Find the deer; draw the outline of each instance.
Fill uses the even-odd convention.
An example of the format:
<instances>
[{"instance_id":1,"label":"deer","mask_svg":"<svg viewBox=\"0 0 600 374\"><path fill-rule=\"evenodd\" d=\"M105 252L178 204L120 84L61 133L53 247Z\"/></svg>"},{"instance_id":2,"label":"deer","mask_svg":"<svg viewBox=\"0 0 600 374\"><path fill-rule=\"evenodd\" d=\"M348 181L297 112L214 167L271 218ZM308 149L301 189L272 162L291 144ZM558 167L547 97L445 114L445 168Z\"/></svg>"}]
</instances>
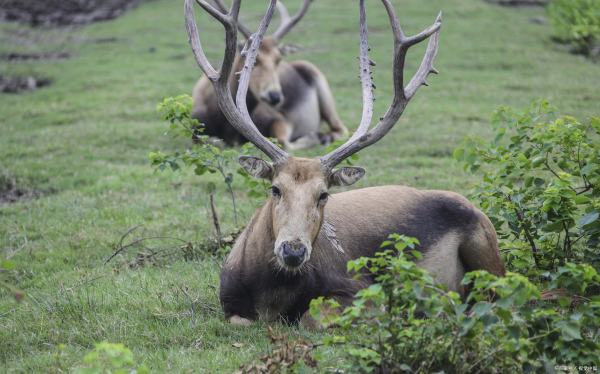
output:
<instances>
[{"instance_id":1,"label":"deer","mask_svg":"<svg viewBox=\"0 0 600 374\"><path fill-rule=\"evenodd\" d=\"M392 77L394 94L388 109L375 125L371 127L374 99L371 69L374 63L369 56L367 19L364 0L359 0L359 74L362 88L363 106L360 122L354 134L336 149L318 158L294 157L264 137L253 123L247 107L246 94L261 40L273 15L276 0L271 0L256 33L247 41L242 54L245 58L234 103L228 77L234 66L237 22L241 0L235 0L228 13L220 13L202 0L196 1L224 26L226 44L223 62L218 71L213 67L204 54L196 27L191 0L185 0L185 16L190 45L197 62L213 85L219 106L230 123L269 158L270 162L254 156L241 156L238 161L252 177L265 179L271 183L270 193L263 205L256 211L236 241L221 269L219 297L225 316L231 324L246 326L255 321L286 321L314 328L315 322L308 312L310 300L322 296L334 299L343 306L351 303L356 292L371 283L373 279L354 279L347 271L346 264L350 260L365 256L370 257L381 250L380 245L390 234L398 233L417 238L422 256L416 264L429 271L437 282L448 289L466 295L461 282L466 271L485 270L500 277L506 273L499 251L495 229L488 217L464 197L451 191L420 190L405 186L377 186L330 194L331 187L352 185L365 175L365 169L357 166L339 166L345 159L382 139L398 121L409 102L430 74L438 73L433 64L438 51L442 20L440 12L433 24L416 35L407 36L403 31L390 0L381 0L388 16L394 40ZM404 84L404 65L409 48L427 40L427 47L419 67L408 83Z\"/></svg>"},{"instance_id":2,"label":"deer","mask_svg":"<svg viewBox=\"0 0 600 374\"><path fill-rule=\"evenodd\" d=\"M276 3L282 22L274 33L262 39L251 75L248 94L246 99L251 118L263 135L274 138L286 149L291 151L308 148L320 144L327 144L347 136L348 132L337 112L333 95L325 75L313 64L305 60L287 62L282 58L288 49L281 45L282 40L305 15L312 0L305 0L299 11L292 18L283 3ZM217 95L208 76L201 76L193 90L192 117L204 125L204 134L221 139L228 145L233 146L248 141L228 120L219 107ZM231 91L234 95L238 88L237 76L243 65L243 56L238 52L233 59L233 66L228 76ZM214 11L224 14L228 11L221 0L214 0ZM248 28L237 20L237 30L249 40L251 35ZM321 122L327 123L331 131L325 133L319 132Z\"/></svg>"}]
</instances>

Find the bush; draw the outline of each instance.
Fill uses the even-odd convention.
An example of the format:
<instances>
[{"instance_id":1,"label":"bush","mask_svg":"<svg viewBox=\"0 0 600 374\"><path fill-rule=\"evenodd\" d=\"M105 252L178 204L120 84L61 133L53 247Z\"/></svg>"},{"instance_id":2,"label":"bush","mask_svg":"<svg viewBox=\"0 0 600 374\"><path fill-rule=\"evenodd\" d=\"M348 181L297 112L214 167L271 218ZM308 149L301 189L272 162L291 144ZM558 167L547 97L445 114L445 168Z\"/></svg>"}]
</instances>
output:
<instances>
[{"instance_id":1,"label":"bush","mask_svg":"<svg viewBox=\"0 0 600 374\"><path fill-rule=\"evenodd\" d=\"M95 348L83 357L84 365L74 370L76 374L140 374L150 373L144 365L138 366L135 362L134 357L132 352L122 344L115 344L106 342L102 342L95 345Z\"/></svg>"},{"instance_id":2,"label":"bush","mask_svg":"<svg viewBox=\"0 0 600 374\"><path fill-rule=\"evenodd\" d=\"M200 176L208 173L220 175L232 202L235 223L237 227L237 208L235 194L233 188L234 177L236 174L241 176L248 192L248 197L266 197L268 187L265 182L254 179L237 163L238 154L253 154L257 152L254 146L248 143L239 150L222 148L207 135L203 135L204 126L191 117L192 99L189 95L181 95L176 97L165 98L157 107L162 119L169 123L168 133L174 137L181 137L190 139L190 145L186 150L172 154L166 154L160 151L152 152L148 155L152 164L157 170L169 169L177 171L184 167L192 168L195 174ZM209 193L214 193L216 186L210 182L207 188Z\"/></svg>"},{"instance_id":3,"label":"bush","mask_svg":"<svg viewBox=\"0 0 600 374\"><path fill-rule=\"evenodd\" d=\"M600 52L600 22L600 1L596 0L553 0L548 7L548 11L553 24L556 36L561 41L572 43L579 52L598 55Z\"/></svg>"},{"instance_id":4,"label":"bush","mask_svg":"<svg viewBox=\"0 0 600 374\"><path fill-rule=\"evenodd\" d=\"M467 170L483 172L483 180L474 192L481 204L482 209L491 219L497 230L503 255L511 270L533 277L540 277L545 271L554 272L568 262L577 263L588 263L597 269L600 265L600 119L595 117L583 123L570 116L558 116L547 102L536 102L522 114L503 106L494 113L492 120L495 137L491 143L478 139L467 139L462 146L455 151L455 157L464 162Z\"/></svg>"},{"instance_id":5,"label":"bush","mask_svg":"<svg viewBox=\"0 0 600 374\"><path fill-rule=\"evenodd\" d=\"M437 371L464 373L477 372L488 373L550 371L561 365L576 365L592 369L596 363L599 348L600 298L596 296L583 302L572 303L568 297L560 297L550 300L542 300L539 288L522 275L510 272L503 279L482 271L468 273L462 283L472 290L464 303L455 292L448 292L435 283L429 274L408 258L402 249L414 248L415 240L397 235L392 243L395 248L379 253L373 258L362 258L348 263L348 270L373 276L377 283L359 292L351 306L345 309L341 315L327 316L327 322L337 324L345 335L334 335L324 341L325 345L343 344L347 359L344 369L350 372L399 373L404 372L427 373ZM600 282L600 277L590 265L568 264L560 268L552 283L553 287L568 287L577 284L582 293L592 284ZM311 302L311 314L320 321L325 317L319 311L340 306L334 301L320 299ZM561 303L569 306L565 308L558 308Z\"/></svg>"},{"instance_id":6,"label":"bush","mask_svg":"<svg viewBox=\"0 0 600 374\"><path fill-rule=\"evenodd\" d=\"M325 339L325 345L343 344L347 371L385 373L408 372L424 373L438 371L462 373L479 372L483 373L557 371L563 370L596 371L600 345L600 277L596 269L600 267L600 121L597 117L583 123L570 116L558 116L548 102L540 101L521 114L503 106L494 113L492 123L496 135L491 142L478 139L467 139L454 156L465 163L466 169L482 173L482 182L473 190L481 206L495 225L509 273L500 278L483 271L467 273L462 283L470 291L465 301L438 285L426 271L418 267L413 260L420 257L417 240L398 235L383 243L384 251L371 258L362 258L349 262L348 270L362 276L369 276L377 282L358 293L352 305L336 316L323 312L342 307L333 300L317 299L310 304L313 317L325 324L336 324L343 332Z\"/></svg>"}]
</instances>

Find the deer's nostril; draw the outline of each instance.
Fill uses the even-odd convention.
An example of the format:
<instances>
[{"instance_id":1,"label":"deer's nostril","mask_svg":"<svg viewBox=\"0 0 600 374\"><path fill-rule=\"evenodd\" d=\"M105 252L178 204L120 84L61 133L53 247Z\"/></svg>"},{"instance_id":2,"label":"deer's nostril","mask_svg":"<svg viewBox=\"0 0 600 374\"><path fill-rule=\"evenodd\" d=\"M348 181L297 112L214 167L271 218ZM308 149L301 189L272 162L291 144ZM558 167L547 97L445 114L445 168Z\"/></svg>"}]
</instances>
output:
<instances>
[{"instance_id":1,"label":"deer's nostril","mask_svg":"<svg viewBox=\"0 0 600 374\"><path fill-rule=\"evenodd\" d=\"M301 246L297 248L296 251L295 251L298 256L304 258L304 257L306 253L306 247L303 245L299 245Z\"/></svg>"},{"instance_id":2,"label":"deer's nostril","mask_svg":"<svg viewBox=\"0 0 600 374\"><path fill-rule=\"evenodd\" d=\"M293 253L293 249L291 243L286 241L281 244L282 249L282 253L284 256L289 255L290 255Z\"/></svg>"},{"instance_id":3,"label":"deer's nostril","mask_svg":"<svg viewBox=\"0 0 600 374\"><path fill-rule=\"evenodd\" d=\"M276 105L280 103L281 101L281 95L279 92L275 91L271 91L268 93L268 97L269 101L272 105Z\"/></svg>"},{"instance_id":4,"label":"deer's nostril","mask_svg":"<svg viewBox=\"0 0 600 374\"><path fill-rule=\"evenodd\" d=\"M301 265L304 260L307 250L306 246L300 243L295 243L293 244L287 241L281 244L281 255L284 262L287 266L295 267Z\"/></svg>"}]
</instances>

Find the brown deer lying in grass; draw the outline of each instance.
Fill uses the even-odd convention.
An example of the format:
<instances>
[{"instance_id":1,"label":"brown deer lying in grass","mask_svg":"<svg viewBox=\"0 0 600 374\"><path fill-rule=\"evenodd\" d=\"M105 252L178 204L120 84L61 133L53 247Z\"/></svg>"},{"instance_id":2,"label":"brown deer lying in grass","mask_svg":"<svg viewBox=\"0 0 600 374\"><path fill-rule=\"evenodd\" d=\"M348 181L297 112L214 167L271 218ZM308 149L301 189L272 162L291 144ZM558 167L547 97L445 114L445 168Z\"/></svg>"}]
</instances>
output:
<instances>
[{"instance_id":1,"label":"brown deer lying in grass","mask_svg":"<svg viewBox=\"0 0 600 374\"><path fill-rule=\"evenodd\" d=\"M228 79L235 59L236 29L240 0L235 0L229 14L218 13L202 0L197 1L226 27L226 52L220 71L215 70L207 60L200 44L190 0L186 0L185 11L190 42L198 63L214 86L219 106L231 124L270 158L273 164L254 157L241 157L240 162L251 175L272 181L271 195L260 209L256 212L235 244L223 267L221 275L220 299L226 316L232 323L247 324L254 319L299 321L305 315L311 299L320 296L336 298L342 305L348 304L356 293L369 280L355 281L346 271L346 261L363 256L372 256L391 233L399 233L418 238L423 258L419 264L432 273L437 280L451 290L463 292L460 282L466 271L483 269L497 275L503 275L505 271L498 249L495 231L489 219L462 196L448 191L422 191L402 186L373 187L330 195L329 190L332 186L351 185L364 175L364 169L357 167L335 167L348 157L383 138L399 119L408 103L430 73L434 73L433 62L438 49L441 15L434 24L419 34L409 37L404 34L389 0L381 0L388 14L394 38L394 97L388 110L374 127L370 128L373 111L373 86L370 69L373 64L368 55L368 40L364 0L360 0L360 73L363 95L362 119L355 134L343 145L319 159L291 158L287 153L263 137L252 122L246 103L246 93L262 37L273 14L276 0L272 0L257 32L246 47L245 59L234 104ZM421 66L405 87L403 71L408 48L430 38Z\"/></svg>"},{"instance_id":2,"label":"brown deer lying in grass","mask_svg":"<svg viewBox=\"0 0 600 374\"><path fill-rule=\"evenodd\" d=\"M294 17L290 17L282 3L277 4L282 21L278 29L270 36L263 38L250 76L249 91L246 101L252 120L263 135L276 138L285 149L294 150L307 148L320 143L326 144L345 136L347 132L336 111L334 99L325 76L312 64L306 61L285 62L282 58L281 39L302 19L312 0L305 0L303 6ZM205 134L223 139L229 146L247 141L230 123L219 107L217 96L209 78L205 75L197 83L193 92L193 117L205 125ZM243 57L238 52L233 59L233 68L229 71L228 80L231 92L235 95L238 87L237 75L244 63ZM216 8L211 11L223 15L227 12L220 0L214 0ZM236 20L238 29L248 40L251 35L247 28ZM329 133L320 133L319 128L322 120L328 124L331 130Z\"/></svg>"}]
</instances>

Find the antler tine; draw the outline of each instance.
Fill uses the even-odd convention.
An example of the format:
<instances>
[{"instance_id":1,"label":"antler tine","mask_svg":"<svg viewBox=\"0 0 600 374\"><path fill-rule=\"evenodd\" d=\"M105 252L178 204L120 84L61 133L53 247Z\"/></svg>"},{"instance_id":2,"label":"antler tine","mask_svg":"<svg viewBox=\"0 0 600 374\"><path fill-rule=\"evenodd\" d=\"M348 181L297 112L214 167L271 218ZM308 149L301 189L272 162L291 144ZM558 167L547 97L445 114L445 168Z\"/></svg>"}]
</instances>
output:
<instances>
[{"instance_id":1,"label":"antler tine","mask_svg":"<svg viewBox=\"0 0 600 374\"><path fill-rule=\"evenodd\" d=\"M257 32L248 39L242 53L245 57L245 61L240 75L236 99L236 104L245 122L252 123L247 107L246 99L250 78L262 40L272 18L277 0L271 0L264 16L259 25ZM269 156L276 164L284 161L288 156L286 152L272 143L259 133L255 125L252 132L238 130L249 140Z\"/></svg>"},{"instance_id":2,"label":"antler tine","mask_svg":"<svg viewBox=\"0 0 600 374\"><path fill-rule=\"evenodd\" d=\"M252 34L252 33L248 27L247 27L238 20L237 23L238 29L244 36L247 40ZM213 0L213 2L218 9L223 13L227 13L228 12L226 7L222 1L220 0Z\"/></svg>"},{"instance_id":3,"label":"antler tine","mask_svg":"<svg viewBox=\"0 0 600 374\"><path fill-rule=\"evenodd\" d=\"M195 58L201 69L211 81L216 81L220 75L209 62L203 50L199 37L195 20L195 16L191 2L191 0L185 0L184 7L184 12L186 24L186 28L188 35L188 40L192 49ZM218 13L217 19L223 24L223 21L220 13L219 13L213 8L205 2L201 0L197 0L200 5L212 15Z\"/></svg>"},{"instance_id":4,"label":"antler tine","mask_svg":"<svg viewBox=\"0 0 600 374\"><path fill-rule=\"evenodd\" d=\"M277 8L280 18L280 25L285 22L289 22L290 18L291 18L288 10L282 1L278 1L277 4Z\"/></svg>"},{"instance_id":5,"label":"antler tine","mask_svg":"<svg viewBox=\"0 0 600 374\"><path fill-rule=\"evenodd\" d=\"M375 143L385 136L398 121L408 103L421 85L426 85L426 77L431 73L438 73L433 64L439 45L439 32L442 20L440 12L433 25L416 35L406 38L401 28L393 8L389 0L382 0L388 14L394 37L394 61L393 65L394 97L387 111L374 128L366 132L368 125L364 125L365 117L365 112L372 111L372 100L367 102L365 92L365 82L370 82L370 71L367 81L363 73L362 49L363 45L363 32L366 32L366 19L363 23L364 9L364 0L360 0L361 26L361 79L363 86L363 105L371 107L363 108L363 119L355 135L343 145L321 158L321 162L326 169L330 170L349 156ZM404 88L404 67L406 55L409 48L430 37L426 51L420 66L408 85Z\"/></svg>"},{"instance_id":6,"label":"antler tine","mask_svg":"<svg viewBox=\"0 0 600 374\"><path fill-rule=\"evenodd\" d=\"M225 53L220 70L216 71L206 57L201 45L193 12L192 0L185 0L184 8L187 30L190 44L199 66L207 76L213 85L219 106L225 117L232 126L277 164L281 163L288 158L287 153L264 137L259 131L251 119L245 103L250 74L254 64L262 38L272 17L277 0L270 0L270 5L260 24L258 32L247 40L247 56L241 76L237 94L238 108L234 102L229 85L229 78L233 65L237 48L237 20L240 8L240 0L234 0L230 11L226 14L220 12L203 0L195 1L212 16L222 23L226 31L225 40Z\"/></svg>"},{"instance_id":7,"label":"antler tine","mask_svg":"<svg viewBox=\"0 0 600 374\"><path fill-rule=\"evenodd\" d=\"M412 98L421 85L427 85L426 79L429 74L438 74L438 70L433 67L433 62L437 54L439 43L439 31L441 27L442 19L442 13L440 12L437 17L435 23L430 27L419 34L414 36L407 41L410 43L407 48L424 40L429 37L430 37L426 51L419 68L405 89L405 95L408 99Z\"/></svg>"},{"instance_id":8,"label":"antler tine","mask_svg":"<svg viewBox=\"0 0 600 374\"><path fill-rule=\"evenodd\" d=\"M273 33L273 37L278 40L280 40L302 19L306 13L312 1L313 0L305 0L301 8L294 16L290 18L289 13L283 3L278 3L278 8L281 18L281 22L277 30Z\"/></svg>"},{"instance_id":9,"label":"antler tine","mask_svg":"<svg viewBox=\"0 0 600 374\"><path fill-rule=\"evenodd\" d=\"M361 122L359 126L350 139L344 145L354 142L357 139L363 136L368 131L371 124L373 113L373 107L374 97L373 92L374 86L372 78L371 66L376 64L369 58L369 52L370 48L368 44L368 31L365 8L364 7L364 0L360 0L360 20L359 18L360 27L359 68L359 72L362 88L363 106Z\"/></svg>"}]
</instances>

